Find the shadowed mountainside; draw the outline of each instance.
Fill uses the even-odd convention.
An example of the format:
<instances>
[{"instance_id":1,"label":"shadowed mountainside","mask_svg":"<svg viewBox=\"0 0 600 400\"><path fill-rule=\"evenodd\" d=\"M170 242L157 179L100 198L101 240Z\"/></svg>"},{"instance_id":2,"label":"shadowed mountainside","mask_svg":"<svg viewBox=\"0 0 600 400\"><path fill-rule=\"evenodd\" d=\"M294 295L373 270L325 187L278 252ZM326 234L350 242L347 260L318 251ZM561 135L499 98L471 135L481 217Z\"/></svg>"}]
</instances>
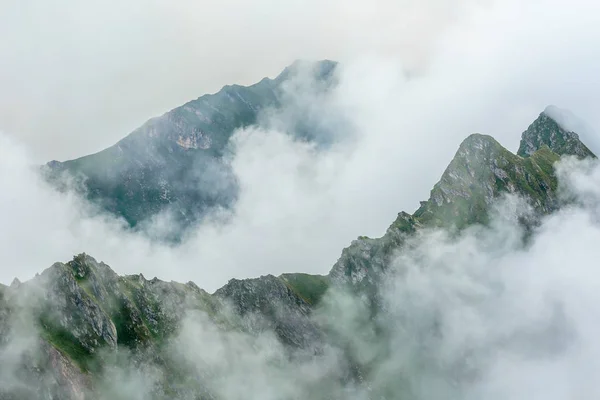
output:
<instances>
[{"instance_id":1,"label":"shadowed mountainside","mask_svg":"<svg viewBox=\"0 0 600 400\"><path fill-rule=\"evenodd\" d=\"M336 62L326 60L317 62L295 62L274 79L265 78L252 86L227 85L217 93L202 96L147 122L113 146L94 154L65 162L51 161L44 168L45 176L59 188L64 189L64 178L75 178L76 186L84 192L87 198L109 212L124 219L132 228L164 211L168 211L181 228L185 228L199 220L206 212L217 207L230 207L236 199L238 191L237 180L227 160L229 140L236 130L253 125L271 115L284 112L288 105L297 110L292 114L286 114L287 125L283 127L287 132L297 138L325 145L333 139L331 132L311 122L310 104L296 104L294 84L316 96L324 96L335 83ZM175 232L175 240L182 232Z\"/></svg>"}]
</instances>

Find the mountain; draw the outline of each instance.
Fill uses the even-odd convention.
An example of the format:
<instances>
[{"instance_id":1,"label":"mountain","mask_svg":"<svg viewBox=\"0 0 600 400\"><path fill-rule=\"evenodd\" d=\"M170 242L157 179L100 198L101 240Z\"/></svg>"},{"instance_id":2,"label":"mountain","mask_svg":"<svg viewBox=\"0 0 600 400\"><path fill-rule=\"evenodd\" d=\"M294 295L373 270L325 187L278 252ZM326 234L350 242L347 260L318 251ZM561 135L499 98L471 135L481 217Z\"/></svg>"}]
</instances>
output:
<instances>
[{"instance_id":1,"label":"mountain","mask_svg":"<svg viewBox=\"0 0 600 400\"><path fill-rule=\"evenodd\" d=\"M440 227L451 230L464 228L476 224L487 224L491 204L505 193L517 194L527 199L537 212L542 215L548 214L558 209L557 181L552 165L564 155L597 158L579 139L578 135L562 128L543 111L538 117L522 134L519 150L516 155L503 147L492 136L473 134L464 140L438 183L432 189L429 200L421 203L421 207L412 215L402 212L381 239L361 237L344 250L342 256L330 272L331 279L355 283L372 280L372 276L378 276L388 263L390 254L405 242L407 236L427 227Z\"/></svg>"},{"instance_id":2,"label":"mountain","mask_svg":"<svg viewBox=\"0 0 600 400\"><path fill-rule=\"evenodd\" d=\"M287 106L295 101L294 85L302 87L316 96L325 94L335 82L334 73L337 63L325 60L317 62L295 62L274 79L265 78L252 86L227 85L217 93L202 96L149 121L111 147L97 153L66 162L50 161L44 168L46 177L59 187L64 188L64 177L75 178L77 185L89 199L114 215L124 218L132 228L168 209L184 228L197 221L209 210L215 207L230 207L237 197L237 181L227 161L228 143L235 130L255 124L261 120L264 126L269 122L265 114L284 113ZM307 104L294 104L295 113L285 113L286 125L281 128L298 138L325 144L332 138L319 126L312 124Z\"/></svg>"},{"instance_id":3,"label":"mountain","mask_svg":"<svg viewBox=\"0 0 600 400\"><path fill-rule=\"evenodd\" d=\"M131 371L143 371L142 375L156 377L134 388L148 390L140 398L246 398L254 393L231 392L222 375L239 373L235 382L255 387L243 377L254 374L253 369L266 369L273 392L263 398L348 398L342 387L367 387L368 398L399 398L399 389L406 398L420 398L411 395L419 384L394 374L390 381L392 388L379 386L382 379L374 364L392 350L385 345L387 316L385 307L378 301L378 292L388 273L392 257L400 254L410 238L419 239L418 233L428 228L437 227L456 233L476 224L487 225L494 201L509 193L520 195L527 200L538 215L548 215L561 207L553 164L563 156L595 157L575 133L564 129L543 112L523 134L518 154L511 153L490 136L475 133L464 140L427 200L412 215L402 211L381 238L360 237L345 249L327 276L288 274L241 280L234 279L211 295L191 282L184 284L145 278L141 275L119 276L106 265L85 254L78 255L69 263L57 263L32 280L24 283L16 281L9 287L0 286L0 356L4 368L0 375L0 399L39 398L53 399L126 398L127 385L106 382L134 382ZM431 369L467 379L473 378L469 365L442 365L426 358L427 349L423 348L423 356L412 369L420 376ZM332 353L337 366L314 372L316 384L304 385L301 379ZM299 386L284 386L277 380L291 362L290 374ZM361 347L361 339L381 344L373 351ZM351 332L351 336L339 336L340 325ZM259 356L268 362L255 365L252 360ZM427 337L435 327L435 320L426 332L419 332ZM523 225L536 224L535 220L523 219ZM208 354L207 359L198 360L198 354ZM203 352L195 353L194 346L200 346Z\"/></svg>"},{"instance_id":4,"label":"mountain","mask_svg":"<svg viewBox=\"0 0 600 400\"><path fill-rule=\"evenodd\" d=\"M111 361L118 349L132 351L138 363L142 361L161 366L165 371L168 382L160 389L161 397L183 390L197 394L203 391L202 382L190 385L176 377L177 366L171 357L168 340L181 326L184 315L191 312L201 312L222 329L249 332L273 330L285 345L297 348L315 346L320 336L317 326L309 318L311 308L323 293L322 287L315 294L312 286L327 286L328 278L298 274L289 274L279 277L269 276L241 281L234 279L211 296L191 282L184 284L145 279L142 275L119 276L106 265L83 253L66 264L56 263L31 281L0 288L0 344L11 343L11 351L18 352L16 342L22 346L20 358L13 370L9 368L0 374L0 398L78 398L94 387L94 375L105 373L104 365ZM8 349L2 347L0 358L5 366L10 363L6 353ZM38 338L30 334L38 329L41 333ZM227 311L230 304L233 308L232 312Z\"/></svg>"},{"instance_id":5,"label":"mountain","mask_svg":"<svg viewBox=\"0 0 600 400\"><path fill-rule=\"evenodd\" d=\"M592 152L580 139L578 134L568 129L564 123L566 111L550 105L529 127L524 134L517 155L524 157L530 156L544 144L548 146L558 154L569 154L584 157L593 156Z\"/></svg>"}]
</instances>

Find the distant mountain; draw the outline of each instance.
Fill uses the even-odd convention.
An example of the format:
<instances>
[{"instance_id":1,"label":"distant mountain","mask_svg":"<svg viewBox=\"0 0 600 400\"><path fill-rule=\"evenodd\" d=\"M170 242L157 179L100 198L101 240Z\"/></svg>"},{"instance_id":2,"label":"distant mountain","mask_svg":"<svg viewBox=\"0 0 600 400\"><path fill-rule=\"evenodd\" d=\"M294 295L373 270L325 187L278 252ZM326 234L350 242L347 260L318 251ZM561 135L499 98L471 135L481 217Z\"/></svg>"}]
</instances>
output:
<instances>
[{"instance_id":1,"label":"distant mountain","mask_svg":"<svg viewBox=\"0 0 600 400\"><path fill-rule=\"evenodd\" d=\"M389 272L392 257L401 254L409 238L418 238L416 234L426 228L437 227L456 232L476 224L487 224L493 202L506 193L514 193L528 200L539 216L550 214L561 207L553 164L565 155L596 158L575 133L565 129L543 112L523 134L518 154L511 153L490 136L474 134L464 140L429 197L413 215L401 212L382 238L360 237L344 250L328 276L289 274L232 281L211 295L190 282L186 284L145 279L142 275L119 276L106 265L82 253L66 264L57 263L34 279L24 283L16 281L9 287L0 286L0 354L12 355L10 379L3 383L0 371L0 399L70 399L97 398L100 382L104 382L120 354L128 354L133 360L132 368L161 372L152 383L150 398L218 399L220 387L214 387L219 377L209 364L201 371L183 363L174 341L183 329L182 320L191 313L200 312L215 324L221 334L237 332L255 337L264 332L272 332L288 354L274 362L274 371L287 360L319 359L327 349L335 349L342 372L336 376L320 375L319 385L301 387L307 397L318 399L348 398L342 387L365 387L371 398L414 398L410 379L402 375L394 376L392 388L384 386L372 367L376 361L385 358L388 351L384 345L374 354L366 354L337 335L335 327L348 317L365 329L356 335L368 334L372 343L382 341L386 334L385 321L392 318L378 301L379 288ZM424 356L415 359L417 375L431 370L450 374L453 382L462 373L470 380L469 370L460 371L454 366L442 366ZM351 316L343 316L334 308L322 307L325 298L339 292L352 294L357 298L353 304L344 296L338 301L350 305ZM434 327L405 326L406 330L418 341L435 333ZM38 334L31 343L19 336L25 327ZM299 393L277 393L273 398L298 398ZM232 367L244 358L222 360ZM198 343L209 353L214 343ZM218 363L226 355L219 353L211 362ZM535 224L536 220L522 220L525 226ZM421 351L429 355L425 342ZM258 351L251 347L243 351Z\"/></svg>"},{"instance_id":2,"label":"distant mountain","mask_svg":"<svg viewBox=\"0 0 600 400\"><path fill-rule=\"evenodd\" d=\"M61 188L65 175L76 178L88 198L109 212L124 218L130 226L134 227L168 208L179 223L184 227L194 223L213 207L229 207L236 200L238 188L236 178L226 160L228 142L235 130L255 124L260 121L264 113L274 114L289 105L295 112L285 114L286 126L278 126L297 138L325 144L332 139L330 133L311 123L311 117L306 104L294 104L294 82L315 95L323 94L335 84L336 62L325 60L317 62L295 62L274 79L265 78L252 86L227 85L215 94L202 96L147 122L113 146L94 154L64 162L50 161L44 170L49 179ZM264 118L264 124L269 123L268 118Z\"/></svg>"}]
</instances>

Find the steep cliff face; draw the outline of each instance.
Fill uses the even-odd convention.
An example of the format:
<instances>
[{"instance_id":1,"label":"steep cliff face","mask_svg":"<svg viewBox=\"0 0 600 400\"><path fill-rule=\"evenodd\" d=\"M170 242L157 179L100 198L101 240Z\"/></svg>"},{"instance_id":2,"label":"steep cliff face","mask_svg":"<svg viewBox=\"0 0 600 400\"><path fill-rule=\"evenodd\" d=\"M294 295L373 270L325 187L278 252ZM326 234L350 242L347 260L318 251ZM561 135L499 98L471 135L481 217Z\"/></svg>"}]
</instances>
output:
<instances>
[{"instance_id":1,"label":"steep cliff face","mask_svg":"<svg viewBox=\"0 0 600 400\"><path fill-rule=\"evenodd\" d=\"M113 146L98 153L65 162L51 161L45 167L45 175L60 188L64 176L74 177L89 199L100 205L106 210L125 219L130 226L135 226L169 207L175 219L184 227L198 220L208 210L215 206L228 207L235 201L237 194L237 180L226 160L227 144L235 130L257 123L263 113L268 111L275 112L285 104L293 101L289 86L298 79L318 93L325 93L334 82L335 63L328 60L314 63L295 63L287 68L275 79L266 78L255 84L247 87L236 85L226 86L216 94L205 95L150 120ZM299 105L297 114L285 116L290 120L290 133L306 140L321 141L325 136L315 136L318 126L310 126L309 113L303 113L303 105Z\"/></svg>"},{"instance_id":2,"label":"steep cliff face","mask_svg":"<svg viewBox=\"0 0 600 400\"><path fill-rule=\"evenodd\" d=\"M554 152L559 155L567 154L576 156L580 158L589 157L595 157L591 150L581 141L578 134L569 130L565 127L561 126L560 122L552 118L554 114L556 119L558 111L556 107L549 106L528 128L523 134L521 142L517 154L523 157L530 156L544 145L548 146Z\"/></svg>"},{"instance_id":3,"label":"steep cliff face","mask_svg":"<svg viewBox=\"0 0 600 400\"><path fill-rule=\"evenodd\" d=\"M289 274L242 280L234 279L211 295L192 283L163 282L155 278L148 280L141 275L119 276L110 267L82 253L66 264L56 263L32 280L24 283L16 281L9 287L0 285L0 358L11 367L0 370L0 399L27 398L72 399L94 398L98 385L103 384L111 366L120 363L124 353L134 368L151 367L161 371L160 378L152 381L151 398L219 398L210 389L211 372L192 372L174 354L173 343L191 315L202 314L204 324L210 324L220 332L237 332L256 337L271 332L292 358L296 350L319 355L329 345L338 346L347 369L344 379L362 381L369 373L369 363L386 353L385 345L367 358L353 351L351 342L336 343L335 329L336 311L327 302L321 307L326 292L332 287L358 295L357 312L363 313L355 330L360 331L360 321L371 322L380 311L377 293L379 285L389 269L391 257L401 252L407 241L428 228L443 228L454 234L474 224L487 224L494 201L507 194L515 194L526 199L539 216L551 213L561 206L557 193L557 181L553 165L562 156L595 157L573 132L565 131L544 114L523 134L519 154L512 154L490 136L475 134L464 140L429 197L413 215L401 212L381 238L360 237L344 250L328 276ZM375 332L383 338L386 330Z\"/></svg>"}]
</instances>

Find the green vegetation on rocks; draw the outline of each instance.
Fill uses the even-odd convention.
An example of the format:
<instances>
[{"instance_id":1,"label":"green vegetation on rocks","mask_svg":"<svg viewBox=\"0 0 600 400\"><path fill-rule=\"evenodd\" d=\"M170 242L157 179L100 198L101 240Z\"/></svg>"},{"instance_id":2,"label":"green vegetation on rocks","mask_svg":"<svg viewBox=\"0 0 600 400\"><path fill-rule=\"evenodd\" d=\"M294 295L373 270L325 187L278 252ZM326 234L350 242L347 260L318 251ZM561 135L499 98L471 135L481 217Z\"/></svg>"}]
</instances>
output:
<instances>
[{"instance_id":1,"label":"green vegetation on rocks","mask_svg":"<svg viewBox=\"0 0 600 400\"><path fill-rule=\"evenodd\" d=\"M319 275L313 275L301 273L290 273L279 276L295 293L312 306L316 306L319 302L329 287L329 279L327 276Z\"/></svg>"}]
</instances>

